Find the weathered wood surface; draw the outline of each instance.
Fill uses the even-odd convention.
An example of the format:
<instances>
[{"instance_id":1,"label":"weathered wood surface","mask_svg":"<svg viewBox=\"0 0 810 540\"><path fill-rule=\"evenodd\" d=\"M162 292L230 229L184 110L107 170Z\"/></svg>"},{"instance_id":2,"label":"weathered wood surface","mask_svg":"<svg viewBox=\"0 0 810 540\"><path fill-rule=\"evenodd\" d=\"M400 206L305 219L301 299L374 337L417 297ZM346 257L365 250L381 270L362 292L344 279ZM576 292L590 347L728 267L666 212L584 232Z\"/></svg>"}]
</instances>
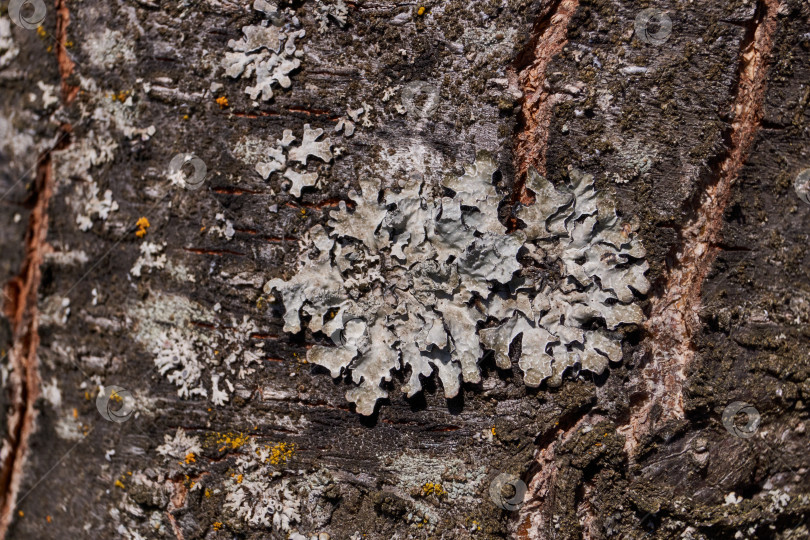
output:
<instances>
[{"instance_id":1,"label":"weathered wood surface","mask_svg":"<svg viewBox=\"0 0 810 540\"><path fill-rule=\"evenodd\" d=\"M317 15L338 2L280 4L284 24L296 16L307 35L296 39L300 63L287 90L275 84L272 100L255 102L244 91L256 77L228 78L220 66L244 27L269 19L246 2L55 1L38 32L10 24L0 36L0 235L5 317L0 328L3 367L2 421L8 426L2 457L2 516L7 538L287 538L292 532L340 538L806 538L810 496L808 441L810 280L807 253L810 207L797 196L792 180L810 165L810 5L799 0L713 2L590 0L407 3L349 2L345 26L332 16L321 34ZM526 388L518 365L505 372L484 356L481 384L463 384L460 396L447 401L435 376L410 400L399 391L405 376L395 375L390 395L368 419L357 414L343 396L351 385L304 361L308 347L332 342L320 334L283 332L283 307L261 290L268 278L293 276L304 236L367 178L409 182L416 171L435 185L447 175L459 175L481 149L496 157L502 221L513 226L516 207L533 202L522 173L533 165L559 186L572 166L594 175L598 190L611 195L624 222L638 225L653 287L642 301L649 323L624 328L623 359L601 376L570 372L560 388ZM340 151L329 164L310 159L309 171L320 170L321 186L293 196L279 173L265 180L255 170L287 128L300 140L305 124L322 129ZM209 342L197 351L207 395L184 398L155 364L158 335ZM249 495L238 505L252 513L242 517L225 503L262 478L274 487L288 481L297 510L288 527L248 519L270 503ZM210 172L201 190L185 190L168 182L168 163L177 153L194 153ZM99 386L119 385L133 394L135 413L125 423L106 421L95 406ZM524 501L512 513L495 507L489 493L491 481L505 471L529 485ZM755 437L734 437L720 421L727 404L750 402L762 416ZM437 106L425 116L399 110L404 85L421 80L440 90ZM633 25L645 7L668 13L673 27L663 44L644 43ZM225 370L224 358L256 349L259 360L242 379ZM147 242L163 246L164 264L131 272ZM199 447L176 457L158 450L182 429ZM213 405L211 374L223 372L233 385L225 405ZM364 107L352 137L333 132L340 117ZM102 209L106 190L117 207L105 218L92 208L93 188ZM256 461L251 443L276 451L264 462ZM151 223L143 237L135 233L141 216Z\"/></svg>"}]
</instances>

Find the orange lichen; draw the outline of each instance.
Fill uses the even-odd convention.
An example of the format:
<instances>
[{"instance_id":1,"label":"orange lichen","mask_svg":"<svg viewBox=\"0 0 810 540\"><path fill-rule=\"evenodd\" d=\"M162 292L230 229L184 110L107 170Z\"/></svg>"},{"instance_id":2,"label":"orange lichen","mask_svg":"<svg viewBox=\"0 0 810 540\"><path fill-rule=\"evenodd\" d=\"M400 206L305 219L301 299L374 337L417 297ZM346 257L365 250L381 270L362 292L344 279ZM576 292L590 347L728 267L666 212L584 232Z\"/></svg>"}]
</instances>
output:
<instances>
[{"instance_id":1,"label":"orange lichen","mask_svg":"<svg viewBox=\"0 0 810 540\"><path fill-rule=\"evenodd\" d=\"M184 460L185 464L189 464L197 462L196 461L195 456L193 452L191 452L186 455Z\"/></svg>"},{"instance_id":2,"label":"orange lichen","mask_svg":"<svg viewBox=\"0 0 810 540\"><path fill-rule=\"evenodd\" d=\"M219 448L219 451L223 451L227 449L235 450L244 445L248 442L249 438L248 436L240 432L238 435L233 433L218 434L216 443Z\"/></svg>"},{"instance_id":3,"label":"orange lichen","mask_svg":"<svg viewBox=\"0 0 810 540\"><path fill-rule=\"evenodd\" d=\"M149 220L145 217L140 217L136 223L138 229L135 234L139 238L144 237L147 233L147 229L151 226Z\"/></svg>"},{"instance_id":4,"label":"orange lichen","mask_svg":"<svg viewBox=\"0 0 810 540\"><path fill-rule=\"evenodd\" d=\"M229 106L229 102L227 98L228 97L222 96L218 98L216 98L215 102L219 105L221 109L223 109Z\"/></svg>"},{"instance_id":5,"label":"orange lichen","mask_svg":"<svg viewBox=\"0 0 810 540\"><path fill-rule=\"evenodd\" d=\"M448 494L441 484L437 483L427 482L422 487L421 491L421 495L424 497L431 495L435 495L436 497L440 497Z\"/></svg>"}]
</instances>

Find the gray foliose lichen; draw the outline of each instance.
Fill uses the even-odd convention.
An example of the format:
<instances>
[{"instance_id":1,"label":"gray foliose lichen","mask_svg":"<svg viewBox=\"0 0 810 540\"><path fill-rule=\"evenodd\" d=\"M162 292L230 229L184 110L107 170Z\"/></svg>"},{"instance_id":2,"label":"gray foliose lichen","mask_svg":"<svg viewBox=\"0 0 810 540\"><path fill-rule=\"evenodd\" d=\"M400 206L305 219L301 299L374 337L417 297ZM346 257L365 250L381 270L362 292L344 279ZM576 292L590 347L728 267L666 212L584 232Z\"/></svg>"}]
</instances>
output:
<instances>
[{"instance_id":1,"label":"gray foliose lichen","mask_svg":"<svg viewBox=\"0 0 810 540\"><path fill-rule=\"evenodd\" d=\"M349 372L354 385L345 395L361 415L371 415L378 400L389 396L384 386L399 369L409 373L402 390L410 397L422 390L421 379L437 371L447 399L457 396L461 382L480 383L479 362L486 350L493 350L498 368L510 368L509 350L513 342L522 335L522 350L519 361L526 386L537 386L545 380L558 385L566 368L577 366L598 373L622 357L621 338L614 333L620 325L642 323L644 314L634 300L647 291L645 253L635 233L621 223L610 201L595 192L592 176L571 170L571 185L558 189L532 170L527 184L537 195L537 203L517 211L526 228L509 233L496 214L502 197L492 184L496 166L490 157L481 153L462 177L447 178L436 190L420 179L398 189L384 189L379 181L360 181L362 193L350 192L355 208L351 212L343 201L325 227L317 226L305 238L299 271L288 281L273 279L265 284L265 293L278 293L285 307L284 332L299 333L305 314L309 330L330 335L336 346L314 345L307 353L307 361L327 368L335 379Z\"/></svg>"}]
</instances>

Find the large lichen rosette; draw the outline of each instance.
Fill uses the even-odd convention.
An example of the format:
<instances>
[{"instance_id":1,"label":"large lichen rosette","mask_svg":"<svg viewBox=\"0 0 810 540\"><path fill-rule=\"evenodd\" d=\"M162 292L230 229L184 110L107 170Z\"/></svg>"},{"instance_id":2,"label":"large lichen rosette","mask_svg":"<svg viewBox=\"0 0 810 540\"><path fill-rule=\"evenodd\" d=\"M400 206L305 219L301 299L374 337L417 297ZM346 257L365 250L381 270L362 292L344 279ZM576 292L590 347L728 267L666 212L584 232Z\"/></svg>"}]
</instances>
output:
<instances>
[{"instance_id":1,"label":"large lichen rosette","mask_svg":"<svg viewBox=\"0 0 810 540\"><path fill-rule=\"evenodd\" d=\"M384 386L399 369L410 373L402 389L409 397L422 390L420 377L437 372L447 398L456 397L462 382L480 382L479 362L486 348L495 351L498 367L509 367L509 348L513 340L523 334L523 353L519 364L529 385L536 386L549 377L558 382L565 368L577 364L601 373L608 359L621 359L621 341L611 333L619 324L640 322L643 314L633 302L633 289L643 292L649 287L642 275L647 266L637 263L644 251L632 235L623 231L612 208L596 196L590 177L572 173L576 185L560 193L534 173L530 186L537 191L538 203L519 212L528 228L509 233L496 216L501 198L492 183L496 166L490 157L481 153L463 176L445 180L437 190L446 196L435 196L432 187L420 180L398 189L383 189L380 182L361 181L362 195L352 191L353 212L342 202L325 227L314 227L307 240L298 273L289 281L274 279L265 284L265 293L279 292L285 308L284 332L300 332L304 314L310 331L331 335L337 347L314 345L308 352L307 361L327 368L335 379L348 371L355 386L346 393L362 415L372 414L377 400L389 396ZM553 282L530 271L523 275L517 253L524 247L528 256L558 265L565 278Z\"/></svg>"}]
</instances>

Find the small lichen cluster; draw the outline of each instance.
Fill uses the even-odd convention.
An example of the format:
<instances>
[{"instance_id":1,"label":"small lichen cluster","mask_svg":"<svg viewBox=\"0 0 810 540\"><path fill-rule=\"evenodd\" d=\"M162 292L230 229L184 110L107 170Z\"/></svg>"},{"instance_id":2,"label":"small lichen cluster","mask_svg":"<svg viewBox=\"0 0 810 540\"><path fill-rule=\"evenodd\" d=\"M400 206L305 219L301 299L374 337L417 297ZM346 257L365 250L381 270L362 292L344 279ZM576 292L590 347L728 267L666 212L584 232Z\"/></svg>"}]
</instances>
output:
<instances>
[{"instance_id":1,"label":"small lichen cluster","mask_svg":"<svg viewBox=\"0 0 810 540\"><path fill-rule=\"evenodd\" d=\"M291 526L300 522L301 502L290 488L289 481L285 479L275 481L264 472L260 470L252 470L247 476L239 475L239 481L232 479L226 487L227 495L223 507L235 513L236 517L252 525L287 532L291 531Z\"/></svg>"},{"instance_id":2,"label":"small lichen cluster","mask_svg":"<svg viewBox=\"0 0 810 540\"><path fill-rule=\"evenodd\" d=\"M496 215L501 199L492 182L496 167L491 157L481 154L463 176L446 179L435 191L421 179L386 190L379 181L360 180L362 194L349 192L356 208L350 212L344 201L328 222L328 231L319 225L310 232L299 272L289 281L274 279L265 284L265 293L279 292L286 310L284 332L300 332L304 315L310 330L331 336L337 347L314 345L307 353L307 361L327 368L336 379L347 369L355 386L345 394L363 416L372 414L377 401L389 395L382 385L391 380L393 372L409 368L410 375L402 390L410 397L422 389L420 378L437 370L447 398L457 396L461 382L478 383L481 377L478 365L485 349L494 350L498 367L510 368L509 346L522 334L521 367L526 385L536 386L546 379L558 384L565 369L577 365L601 374L609 360L621 360L621 340L611 332L622 324L642 322L643 314L634 301L634 291L647 292L645 253L633 232L622 226L610 202L596 194L591 176L571 171L572 185L559 190L533 172L528 185L537 195L537 203L518 211L527 228L508 233ZM519 251L537 265L526 269L518 260Z\"/></svg>"},{"instance_id":3,"label":"small lichen cluster","mask_svg":"<svg viewBox=\"0 0 810 540\"><path fill-rule=\"evenodd\" d=\"M302 188L317 186L319 179L319 172L306 172L306 166L310 157L318 158L325 163L329 163L333 159L332 142L329 137L321 138L324 132L322 128L311 129L309 124L305 124L300 145L292 146L296 139L291 130L284 130L281 140L277 140L277 145L269 150L269 160L257 163L255 169L264 179L268 179L273 173L283 173L284 178L291 182L290 193L296 197L300 197ZM294 167L294 163L298 163L299 171Z\"/></svg>"},{"instance_id":4,"label":"small lichen cluster","mask_svg":"<svg viewBox=\"0 0 810 540\"><path fill-rule=\"evenodd\" d=\"M273 87L291 88L290 74L300 66L301 51L296 50L295 40L305 37L305 29L287 30L288 26L281 27L283 17L274 4L261 0L255 0L254 9L263 13L267 18L262 25L245 26L242 28L243 36L240 40L229 40L228 47L234 52L227 52L222 64L226 75L231 78L249 78L255 74L256 82L255 86L248 86L244 91L254 100L260 99L267 101L273 98ZM298 25L299 21L294 17L293 24Z\"/></svg>"},{"instance_id":5,"label":"small lichen cluster","mask_svg":"<svg viewBox=\"0 0 810 540\"><path fill-rule=\"evenodd\" d=\"M262 342L256 343L252 337L259 329L255 322L244 315L241 320L231 317L229 326L222 326L211 332L194 331L193 320L213 323L211 314L198 305L180 297L170 296L165 299L156 300L137 306L132 310L139 320L138 330L133 336L138 343L146 347L154 356L154 363L160 374L177 387L178 396L182 398L202 397L207 398L216 406L221 406L228 402L235 389L233 381L242 380L256 371L254 365L260 365ZM207 389L206 379L211 382Z\"/></svg>"},{"instance_id":6,"label":"small lichen cluster","mask_svg":"<svg viewBox=\"0 0 810 540\"><path fill-rule=\"evenodd\" d=\"M316 4L315 17L319 25L318 32L322 34L328 30L329 20L334 20L341 29L347 24L348 8L343 0L329 0L327 1L317 0Z\"/></svg>"}]
</instances>

